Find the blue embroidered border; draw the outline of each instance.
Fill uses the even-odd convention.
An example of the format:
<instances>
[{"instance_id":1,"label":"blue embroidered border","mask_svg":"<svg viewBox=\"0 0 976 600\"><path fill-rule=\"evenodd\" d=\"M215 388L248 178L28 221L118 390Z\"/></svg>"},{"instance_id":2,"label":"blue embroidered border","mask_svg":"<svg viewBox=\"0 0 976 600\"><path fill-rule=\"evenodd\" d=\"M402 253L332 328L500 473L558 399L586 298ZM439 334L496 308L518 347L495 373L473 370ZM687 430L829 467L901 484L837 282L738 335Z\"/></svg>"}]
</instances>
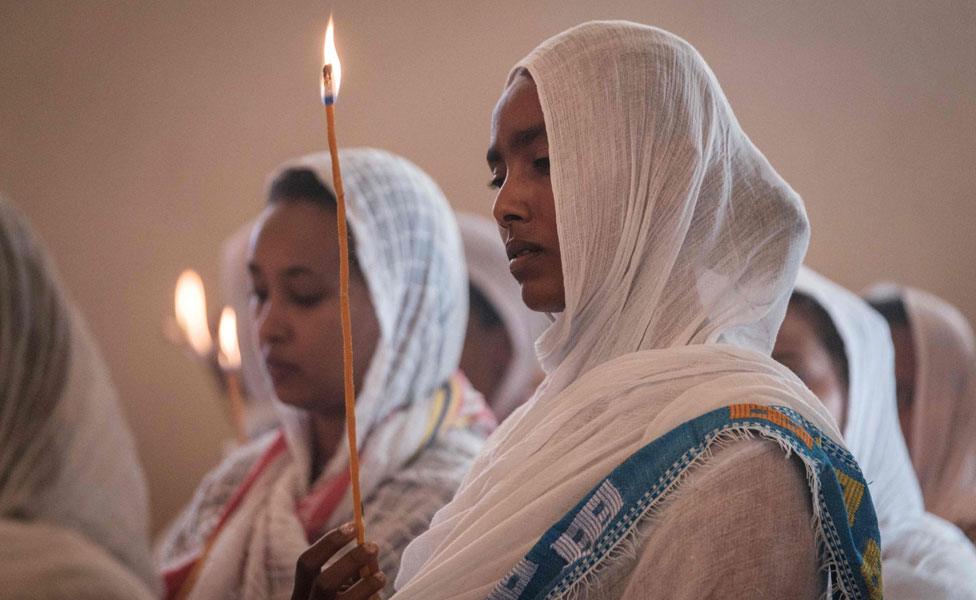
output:
<instances>
[{"instance_id":1,"label":"blue embroidered border","mask_svg":"<svg viewBox=\"0 0 976 600\"><path fill-rule=\"evenodd\" d=\"M843 598L875 600L881 598L880 541L876 518L867 485L854 458L790 408L741 403L713 411L685 423L634 453L543 535L526 556L496 586L488 600L537 600L560 597L579 583L611 553L656 505L665 498L681 477L723 434L752 432L778 442L800 456L809 476L819 481L818 501L813 503L818 513L825 563Z\"/></svg>"}]
</instances>

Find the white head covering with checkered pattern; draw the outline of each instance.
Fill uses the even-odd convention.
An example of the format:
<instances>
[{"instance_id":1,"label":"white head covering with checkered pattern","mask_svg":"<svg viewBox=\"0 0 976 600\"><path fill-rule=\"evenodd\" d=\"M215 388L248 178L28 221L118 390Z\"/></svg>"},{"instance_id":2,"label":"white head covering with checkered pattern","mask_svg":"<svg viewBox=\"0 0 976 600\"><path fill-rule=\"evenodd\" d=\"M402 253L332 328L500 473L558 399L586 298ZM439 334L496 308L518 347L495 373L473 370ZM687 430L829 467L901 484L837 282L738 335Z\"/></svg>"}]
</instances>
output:
<instances>
[{"instance_id":1,"label":"white head covering with checkered pattern","mask_svg":"<svg viewBox=\"0 0 976 600\"><path fill-rule=\"evenodd\" d=\"M365 279L380 328L380 337L356 399L357 435L362 454L361 475L363 498L369 497L380 484L396 474L419 449L426 433L435 391L456 372L464 337L468 303L463 251L453 211L433 180L408 160L380 150L363 148L340 151L348 222L354 241L355 259ZM309 413L273 401L288 442L288 455L270 465L247 493L241 505L218 536L189 598L203 600L236 591L237 597L257 600L286 598L290 595L296 559L309 543L296 510L296 501L309 493L312 449ZM333 191L330 155L322 152L287 162L272 173L269 182L289 168L310 169L327 189ZM348 442L345 435L316 481L327 481L349 469ZM352 516L352 506L349 491L325 525L334 528Z\"/></svg>"},{"instance_id":2,"label":"white head covering with checkered pattern","mask_svg":"<svg viewBox=\"0 0 976 600\"><path fill-rule=\"evenodd\" d=\"M457 369L464 336L468 308L467 281L460 237L454 214L436 183L425 173L405 159L380 150L360 148L341 151L341 165L347 204L347 218L355 243L355 258L368 286L380 328L380 338L356 401L359 446L369 445L370 463L362 474L364 495L415 451L423 437L430 408L428 401L437 387L445 383ZM278 404L292 450L304 473L310 458L308 418L307 412ZM326 188L332 191L331 157L326 153L310 155L282 165L271 178L289 168L307 168L313 171ZM348 442L344 439L325 471L325 476L348 467ZM379 440L374 434L380 421L384 421Z\"/></svg>"}]
</instances>

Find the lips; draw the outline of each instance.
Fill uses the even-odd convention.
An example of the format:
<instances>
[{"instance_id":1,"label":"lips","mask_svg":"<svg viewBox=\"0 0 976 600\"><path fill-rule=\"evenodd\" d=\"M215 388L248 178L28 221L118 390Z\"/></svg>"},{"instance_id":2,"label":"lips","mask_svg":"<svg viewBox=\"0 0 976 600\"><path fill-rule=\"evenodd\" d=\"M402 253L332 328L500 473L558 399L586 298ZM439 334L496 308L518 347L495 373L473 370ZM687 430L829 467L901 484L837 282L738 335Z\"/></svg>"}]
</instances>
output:
<instances>
[{"instance_id":1,"label":"lips","mask_svg":"<svg viewBox=\"0 0 976 600\"><path fill-rule=\"evenodd\" d=\"M270 376L274 384L277 385L297 375L300 371L300 367L293 363L278 358L268 357L265 360L265 364L268 370Z\"/></svg>"},{"instance_id":2,"label":"lips","mask_svg":"<svg viewBox=\"0 0 976 600\"><path fill-rule=\"evenodd\" d=\"M509 263L510 271L516 279L521 280L523 275L526 275L533 262L542 254L543 248L537 244L523 240L517 239L511 239L506 242L506 252L510 262Z\"/></svg>"},{"instance_id":3,"label":"lips","mask_svg":"<svg viewBox=\"0 0 976 600\"><path fill-rule=\"evenodd\" d=\"M511 239L506 242L506 252L510 261L528 255L532 253L541 252L542 248L538 245L527 241L516 239Z\"/></svg>"}]
</instances>

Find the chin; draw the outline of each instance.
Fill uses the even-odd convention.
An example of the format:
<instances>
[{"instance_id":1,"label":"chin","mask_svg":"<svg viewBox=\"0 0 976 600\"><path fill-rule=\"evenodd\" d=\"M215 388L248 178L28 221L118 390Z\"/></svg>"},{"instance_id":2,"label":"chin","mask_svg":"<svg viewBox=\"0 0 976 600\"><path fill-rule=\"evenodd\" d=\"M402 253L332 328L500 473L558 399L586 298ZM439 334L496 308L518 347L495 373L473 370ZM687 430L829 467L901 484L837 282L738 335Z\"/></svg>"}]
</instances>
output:
<instances>
[{"instance_id":1,"label":"chin","mask_svg":"<svg viewBox=\"0 0 976 600\"><path fill-rule=\"evenodd\" d=\"M310 410L311 406L313 403L310 399L299 394L286 390L280 390L276 389L275 392L277 399L284 404L297 409L306 410Z\"/></svg>"},{"instance_id":2,"label":"chin","mask_svg":"<svg viewBox=\"0 0 976 600\"><path fill-rule=\"evenodd\" d=\"M563 294L555 292L551 290L539 290L531 285L523 285L522 290L522 300L529 309L537 312L552 313L558 313L563 311L565 307L565 300Z\"/></svg>"}]
</instances>

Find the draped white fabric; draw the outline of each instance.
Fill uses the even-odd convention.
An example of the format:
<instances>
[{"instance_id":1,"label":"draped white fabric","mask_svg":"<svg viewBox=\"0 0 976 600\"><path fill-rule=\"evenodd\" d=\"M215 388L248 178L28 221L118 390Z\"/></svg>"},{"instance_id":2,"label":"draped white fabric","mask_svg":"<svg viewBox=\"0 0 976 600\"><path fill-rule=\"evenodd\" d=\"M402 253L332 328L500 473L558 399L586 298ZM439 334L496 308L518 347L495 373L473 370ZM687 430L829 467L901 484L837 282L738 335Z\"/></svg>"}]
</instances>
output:
<instances>
[{"instance_id":1,"label":"draped white fabric","mask_svg":"<svg viewBox=\"0 0 976 600\"><path fill-rule=\"evenodd\" d=\"M828 313L845 345L849 376L849 384L845 438L848 447L858 460L869 486L882 530L882 548L887 549L887 539L883 532L897 522L902 515L919 513L923 511L921 492L913 471L897 417L893 363L893 348L887 326L883 319L854 294L807 268L802 268L797 279L796 291L810 297Z\"/></svg>"},{"instance_id":2,"label":"draped white fabric","mask_svg":"<svg viewBox=\"0 0 976 600\"><path fill-rule=\"evenodd\" d=\"M904 302L914 345L916 369L913 399L912 432L906 440L923 494L927 510L957 524L976 525L976 345L972 329L966 319L957 309L938 297L918 289L889 285L878 285L868 293L868 298L881 300L897 297Z\"/></svg>"},{"instance_id":3,"label":"draped white fabric","mask_svg":"<svg viewBox=\"0 0 976 600\"><path fill-rule=\"evenodd\" d=\"M457 369L464 336L468 308L466 274L460 237L454 214L437 184L425 173L405 159L380 150L359 148L340 152L349 226L355 241L355 258L368 286L380 328L380 339L357 396L356 407L359 444L370 446L371 463L362 473L364 494L417 450L424 433L424 427L430 408L427 400ZM304 474L309 472L309 433L307 413L278 403L294 457ZM327 153L309 155L281 166L272 178L285 169L296 166L311 169L330 191L332 187L331 159ZM348 463L348 443L344 438L339 451L326 468L326 475L345 469ZM385 420L381 431L376 426Z\"/></svg>"},{"instance_id":4,"label":"draped white fabric","mask_svg":"<svg viewBox=\"0 0 976 600\"><path fill-rule=\"evenodd\" d=\"M0 198L0 422L0 517L6 520L54 525L83 534L91 542L105 549L148 586L156 587L157 581L149 553L146 485L133 441L123 416L111 379L88 327L66 292L48 255L19 212Z\"/></svg>"},{"instance_id":5,"label":"draped white fabric","mask_svg":"<svg viewBox=\"0 0 976 600\"><path fill-rule=\"evenodd\" d=\"M492 403L492 408L499 420L503 420L532 394L540 369L535 353L535 341L549 323L545 317L528 309L522 301L520 287L509 272L507 255L502 244L496 223L492 220L472 214L460 213L457 217L463 243L470 282L484 295L499 314L512 347L512 356Z\"/></svg>"},{"instance_id":6,"label":"draped white fabric","mask_svg":"<svg viewBox=\"0 0 976 600\"><path fill-rule=\"evenodd\" d=\"M789 372L768 357L809 238L803 204L741 130L713 74L695 50L684 41L660 29L624 22L600 22L581 25L546 41L516 66L526 68L536 83L545 118L565 286L565 309L537 342L547 376L533 398L514 413L491 438L452 503L436 514L431 529L407 548L397 582L398 598L483 598L538 538L587 492L633 452L678 425L713 408L737 402L790 405L836 440L841 438L825 408ZM704 517L722 509L702 506Z\"/></svg>"},{"instance_id":7,"label":"draped white fabric","mask_svg":"<svg viewBox=\"0 0 976 600\"><path fill-rule=\"evenodd\" d=\"M370 495L381 482L399 470L417 450L423 438L434 391L456 371L465 331L467 288L460 238L453 213L438 187L426 174L404 159L375 149L350 149L341 152L349 224L355 241L355 257L368 286L382 333L357 398L358 438L363 451L361 476L364 498ZM308 413L274 402L288 440L288 456L267 468L216 541L190 598L222 598L238 589L240 598L286 598L290 595L295 562L308 543L294 503L309 491L311 445ZM327 188L332 189L330 155L317 153L285 164L272 175L272 179L286 168L310 168ZM348 445L344 438L319 479L331 478L348 467ZM352 507L349 493L328 522L333 527L351 517Z\"/></svg>"},{"instance_id":8,"label":"draped white fabric","mask_svg":"<svg viewBox=\"0 0 976 600\"><path fill-rule=\"evenodd\" d=\"M886 589L890 578L895 583L886 591L886 598L976 598L976 552L957 529L933 515L925 513L921 492L912 467L897 416L893 355L893 348L888 327L883 318L856 295L808 269L803 268L797 279L796 291L816 301L829 315L843 341L848 364L849 386L845 441L860 465L867 481L878 514L882 545L883 575ZM949 596L942 595L946 590L953 590Z\"/></svg>"}]
</instances>

